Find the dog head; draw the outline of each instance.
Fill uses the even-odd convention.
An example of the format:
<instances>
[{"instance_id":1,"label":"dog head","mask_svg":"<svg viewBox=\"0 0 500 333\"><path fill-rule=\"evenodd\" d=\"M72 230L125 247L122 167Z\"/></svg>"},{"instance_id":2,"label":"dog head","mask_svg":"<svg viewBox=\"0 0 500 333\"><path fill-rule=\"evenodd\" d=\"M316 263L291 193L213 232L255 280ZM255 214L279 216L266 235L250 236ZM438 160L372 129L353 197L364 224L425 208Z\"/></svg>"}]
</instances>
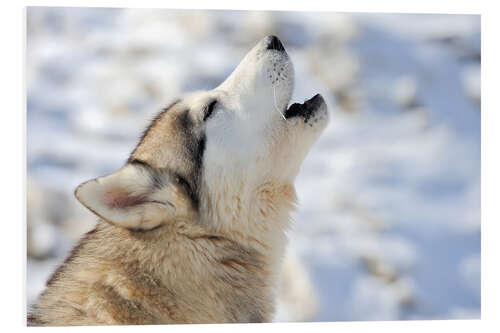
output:
<instances>
[{"instance_id":1,"label":"dog head","mask_svg":"<svg viewBox=\"0 0 500 333\"><path fill-rule=\"evenodd\" d=\"M302 104L295 103L287 108L293 91L294 73L292 62L278 38L274 36L268 36L262 40L251 50L228 78L212 91L190 93L160 113L153 121L123 168L113 174L95 179L80 185L75 192L76 197L88 208L107 221L127 228L150 229L160 225L171 218L192 218L196 216L201 220L213 220L217 210L227 210L230 205L220 208L223 202L238 200L237 206L250 205L257 190L266 184L291 187L306 153L327 124L328 117L326 105L322 97L317 95Z\"/></svg>"}]
</instances>

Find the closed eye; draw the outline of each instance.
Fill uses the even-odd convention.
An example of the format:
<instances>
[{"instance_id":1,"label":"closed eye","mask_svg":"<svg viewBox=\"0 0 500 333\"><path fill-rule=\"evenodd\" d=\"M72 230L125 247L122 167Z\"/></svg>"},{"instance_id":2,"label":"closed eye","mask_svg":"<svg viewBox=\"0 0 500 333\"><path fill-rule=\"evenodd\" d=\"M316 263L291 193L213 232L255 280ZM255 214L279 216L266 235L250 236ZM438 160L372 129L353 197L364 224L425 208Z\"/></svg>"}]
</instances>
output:
<instances>
[{"instance_id":1,"label":"closed eye","mask_svg":"<svg viewBox=\"0 0 500 333\"><path fill-rule=\"evenodd\" d=\"M203 121L206 121L212 114L214 110L217 103L217 100L214 100L204 108Z\"/></svg>"}]
</instances>

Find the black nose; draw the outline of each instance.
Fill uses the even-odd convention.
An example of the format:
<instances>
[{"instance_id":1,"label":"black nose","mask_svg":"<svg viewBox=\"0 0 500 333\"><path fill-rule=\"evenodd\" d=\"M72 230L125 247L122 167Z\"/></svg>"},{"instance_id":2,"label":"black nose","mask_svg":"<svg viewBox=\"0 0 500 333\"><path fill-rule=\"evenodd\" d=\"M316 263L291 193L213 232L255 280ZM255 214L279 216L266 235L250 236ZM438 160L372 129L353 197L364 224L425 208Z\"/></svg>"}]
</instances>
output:
<instances>
[{"instance_id":1,"label":"black nose","mask_svg":"<svg viewBox=\"0 0 500 333\"><path fill-rule=\"evenodd\" d=\"M268 37L269 41L268 44L267 49L270 49L279 51L283 51L285 50L281 42L276 36L273 35Z\"/></svg>"}]
</instances>

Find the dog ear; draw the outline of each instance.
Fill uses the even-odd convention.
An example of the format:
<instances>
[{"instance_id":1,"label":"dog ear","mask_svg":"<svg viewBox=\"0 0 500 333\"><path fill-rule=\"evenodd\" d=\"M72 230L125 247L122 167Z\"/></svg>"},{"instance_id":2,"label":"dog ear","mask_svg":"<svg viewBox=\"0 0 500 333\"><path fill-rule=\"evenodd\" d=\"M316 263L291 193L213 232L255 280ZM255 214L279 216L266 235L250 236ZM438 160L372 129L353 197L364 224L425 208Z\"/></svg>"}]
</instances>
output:
<instances>
[{"instance_id":1,"label":"dog ear","mask_svg":"<svg viewBox=\"0 0 500 333\"><path fill-rule=\"evenodd\" d=\"M192 211L190 201L184 190L174 182L169 174L159 172L143 165L129 164L113 174L88 181L78 186L75 192L75 196L83 205L103 219L118 226L133 229L149 230L162 224L172 218L184 215Z\"/></svg>"}]
</instances>

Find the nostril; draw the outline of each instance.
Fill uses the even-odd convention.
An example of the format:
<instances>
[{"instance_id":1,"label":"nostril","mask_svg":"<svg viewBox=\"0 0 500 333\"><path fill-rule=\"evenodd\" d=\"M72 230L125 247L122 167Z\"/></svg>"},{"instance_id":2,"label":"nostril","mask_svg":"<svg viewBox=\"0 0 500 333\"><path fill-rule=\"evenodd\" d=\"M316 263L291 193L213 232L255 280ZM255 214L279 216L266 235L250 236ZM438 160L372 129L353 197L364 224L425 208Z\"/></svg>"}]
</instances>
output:
<instances>
[{"instance_id":1,"label":"nostril","mask_svg":"<svg viewBox=\"0 0 500 333\"><path fill-rule=\"evenodd\" d=\"M270 36L270 39L268 44L267 49L270 49L279 51L283 51L285 50L279 38L273 35L274 36Z\"/></svg>"}]
</instances>

